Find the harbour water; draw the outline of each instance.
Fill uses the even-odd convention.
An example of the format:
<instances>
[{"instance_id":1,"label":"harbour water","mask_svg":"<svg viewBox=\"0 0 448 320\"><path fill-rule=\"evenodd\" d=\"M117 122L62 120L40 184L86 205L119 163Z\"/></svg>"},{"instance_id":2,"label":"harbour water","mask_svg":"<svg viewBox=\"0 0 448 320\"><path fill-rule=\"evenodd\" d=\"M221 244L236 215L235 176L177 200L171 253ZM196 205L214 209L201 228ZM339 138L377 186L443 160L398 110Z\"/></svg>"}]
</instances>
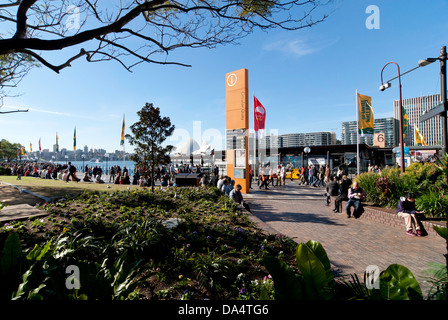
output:
<instances>
[{"instance_id":1,"label":"harbour water","mask_svg":"<svg viewBox=\"0 0 448 320\"><path fill-rule=\"evenodd\" d=\"M102 169L103 173L108 174L109 171L112 166L118 165L122 170L124 166L128 169L130 175L133 175L135 168L135 162L127 160L123 161L124 160L118 161L111 161L93 162L84 160L84 161L80 160L82 161L70 161L72 165L76 167L78 172L84 172L84 169L86 165L90 168L98 167ZM55 161L55 163L61 164L65 164L69 161Z\"/></svg>"}]
</instances>

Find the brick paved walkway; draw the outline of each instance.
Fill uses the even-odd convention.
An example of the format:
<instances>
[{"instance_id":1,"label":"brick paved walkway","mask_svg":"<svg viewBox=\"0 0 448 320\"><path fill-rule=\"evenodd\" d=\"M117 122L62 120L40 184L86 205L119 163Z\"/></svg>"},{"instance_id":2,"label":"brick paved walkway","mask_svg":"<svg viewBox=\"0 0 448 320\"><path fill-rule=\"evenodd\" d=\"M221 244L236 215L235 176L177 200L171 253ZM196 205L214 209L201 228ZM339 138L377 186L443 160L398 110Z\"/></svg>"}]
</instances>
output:
<instances>
[{"instance_id":1,"label":"brick paved walkway","mask_svg":"<svg viewBox=\"0 0 448 320\"><path fill-rule=\"evenodd\" d=\"M425 292L427 287L422 283L424 278L423 270L428 269L428 263L436 263L445 264L446 242L442 237L411 237L405 234L404 227L400 228L376 223L370 220L362 219L347 218L345 213L333 213L332 206L325 206L324 187L317 188L298 185L296 181L287 181L287 186L270 188L269 190L259 190L256 183L250 194L243 196L250 205L253 213L260 226L268 231L283 234L292 238L298 243L313 240L320 242L326 251L333 266L344 274L356 274L362 279L366 267L370 265L377 265L380 271L385 270L390 264L399 263L411 270Z\"/></svg>"}]
</instances>

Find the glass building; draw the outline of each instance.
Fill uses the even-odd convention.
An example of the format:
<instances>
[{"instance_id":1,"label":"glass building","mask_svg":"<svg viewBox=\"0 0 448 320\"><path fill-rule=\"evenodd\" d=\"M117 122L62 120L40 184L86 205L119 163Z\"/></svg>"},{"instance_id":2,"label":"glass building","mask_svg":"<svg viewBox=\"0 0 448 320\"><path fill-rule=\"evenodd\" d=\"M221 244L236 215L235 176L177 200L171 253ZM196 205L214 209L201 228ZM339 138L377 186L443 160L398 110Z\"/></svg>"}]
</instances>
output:
<instances>
[{"instance_id":1,"label":"glass building","mask_svg":"<svg viewBox=\"0 0 448 320\"><path fill-rule=\"evenodd\" d=\"M390 117L391 118L384 118L374 119L374 133L383 133L385 141L385 147L389 148L396 146L395 138L396 136L396 122L394 118ZM357 144L357 134L358 130L357 121L350 121L348 122L342 122L342 128L341 139L343 145ZM373 146L373 137L359 137L359 143L368 145Z\"/></svg>"},{"instance_id":2,"label":"glass building","mask_svg":"<svg viewBox=\"0 0 448 320\"><path fill-rule=\"evenodd\" d=\"M441 103L441 98L439 93L434 95L424 96L420 97L405 99L402 100L402 105L406 112L409 118L404 140L405 145L410 146L415 146L414 135L415 126L417 127L425 138L426 141L429 146L436 146L442 144L442 118L438 115L424 122L420 122L420 116L424 113L435 107ZM399 120L399 100L394 100L394 117L396 121L396 135L398 140ZM399 145L397 140L396 145Z\"/></svg>"}]
</instances>

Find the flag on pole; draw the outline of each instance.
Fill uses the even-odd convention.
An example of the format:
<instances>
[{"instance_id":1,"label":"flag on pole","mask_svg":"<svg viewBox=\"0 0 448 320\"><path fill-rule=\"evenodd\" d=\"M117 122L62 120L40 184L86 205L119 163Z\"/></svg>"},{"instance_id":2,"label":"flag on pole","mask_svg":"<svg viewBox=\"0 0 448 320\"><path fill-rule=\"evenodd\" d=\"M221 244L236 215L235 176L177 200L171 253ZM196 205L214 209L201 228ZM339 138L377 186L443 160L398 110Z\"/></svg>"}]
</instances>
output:
<instances>
[{"instance_id":1,"label":"flag on pole","mask_svg":"<svg viewBox=\"0 0 448 320\"><path fill-rule=\"evenodd\" d=\"M76 126L74 129L74 137L73 140L74 138L73 150L76 150Z\"/></svg>"},{"instance_id":2,"label":"flag on pole","mask_svg":"<svg viewBox=\"0 0 448 320\"><path fill-rule=\"evenodd\" d=\"M30 141L30 152L32 152L32 143Z\"/></svg>"},{"instance_id":3,"label":"flag on pole","mask_svg":"<svg viewBox=\"0 0 448 320\"><path fill-rule=\"evenodd\" d=\"M124 140L125 124L125 115L123 115L123 119L122 128L121 138L120 145L124 145Z\"/></svg>"},{"instance_id":4,"label":"flag on pole","mask_svg":"<svg viewBox=\"0 0 448 320\"><path fill-rule=\"evenodd\" d=\"M59 147L58 142L59 138L57 132L56 135L56 152L59 152Z\"/></svg>"},{"instance_id":5,"label":"flag on pole","mask_svg":"<svg viewBox=\"0 0 448 320\"><path fill-rule=\"evenodd\" d=\"M358 94L358 132L361 137L373 136L374 132L374 116L373 107L371 106L371 102L372 98L364 95Z\"/></svg>"},{"instance_id":6,"label":"flag on pole","mask_svg":"<svg viewBox=\"0 0 448 320\"><path fill-rule=\"evenodd\" d=\"M417 126L414 126L415 144L415 145L419 145L426 146L428 145L425 140L424 136L421 133Z\"/></svg>"},{"instance_id":7,"label":"flag on pole","mask_svg":"<svg viewBox=\"0 0 448 320\"><path fill-rule=\"evenodd\" d=\"M41 151L41 138L39 138L39 151Z\"/></svg>"},{"instance_id":8,"label":"flag on pole","mask_svg":"<svg viewBox=\"0 0 448 320\"><path fill-rule=\"evenodd\" d=\"M21 147L21 155L25 155L24 149L25 148Z\"/></svg>"},{"instance_id":9,"label":"flag on pole","mask_svg":"<svg viewBox=\"0 0 448 320\"><path fill-rule=\"evenodd\" d=\"M265 128L266 111L264 107L254 95L254 127L256 138L262 139Z\"/></svg>"}]
</instances>

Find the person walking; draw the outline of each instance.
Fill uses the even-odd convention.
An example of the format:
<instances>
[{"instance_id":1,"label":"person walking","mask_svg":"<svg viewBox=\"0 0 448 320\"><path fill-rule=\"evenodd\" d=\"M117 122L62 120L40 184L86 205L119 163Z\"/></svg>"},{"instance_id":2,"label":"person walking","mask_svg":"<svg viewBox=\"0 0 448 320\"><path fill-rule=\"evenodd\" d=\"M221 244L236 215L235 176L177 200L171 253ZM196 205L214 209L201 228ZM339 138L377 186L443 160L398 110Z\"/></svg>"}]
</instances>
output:
<instances>
[{"instance_id":1,"label":"person walking","mask_svg":"<svg viewBox=\"0 0 448 320\"><path fill-rule=\"evenodd\" d=\"M115 178L115 170L114 166L111 166L109 173L109 182L114 182Z\"/></svg>"},{"instance_id":2,"label":"person walking","mask_svg":"<svg viewBox=\"0 0 448 320\"><path fill-rule=\"evenodd\" d=\"M349 189L348 196L348 201L346 207L347 218L351 218L351 206L355 207L354 208L353 216L358 219L363 210L361 201L362 202L366 198L366 194L364 190L359 186L358 182L354 181L352 188Z\"/></svg>"},{"instance_id":3,"label":"person walking","mask_svg":"<svg viewBox=\"0 0 448 320\"><path fill-rule=\"evenodd\" d=\"M305 166L302 166L300 173L300 176L299 185L306 184L307 184L307 175Z\"/></svg>"},{"instance_id":4,"label":"person walking","mask_svg":"<svg viewBox=\"0 0 448 320\"><path fill-rule=\"evenodd\" d=\"M326 202L326 206L330 206L329 205L331 201L331 197L338 196L339 194L339 184L338 184L336 176L334 176L331 181L326 184L326 197L327 195ZM336 212L337 207L336 206L336 200L334 203L334 207L333 211Z\"/></svg>"},{"instance_id":5,"label":"person walking","mask_svg":"<svg viewBox=\"0 0 448 320\"><path fill-rule=\"evenodd\" d=\"M315 166L313 165L312 165L310 170L309 173L310 185L314 186L312 187L317 187L318 180L317 175L317 170Z\"/></svg>"},{"instance_id":6,"label":"person walking","mask_svg":"<svg viewBox=\"0 0 448 320\"><path fill-rule=\"evenodd\" d=\"M280 170L280 185L281 185L285 186L286 176L286 170L283 164L282 163Z\"/></svg>"},{"instance_id":7,"label":"person walking","mask_svg":"<svg viewBox=\"0 0 448 320\"><path fill-rule=\"evenodd\" d=\"M281 187L281 182L280 173L281 169L280 165L278 165L276 171L275 169L275 173L273 173L273 183L275 178L275 186L279 186L280 185Z\"/></svg>"},{"instance_id":8,"label":"person walking","mask_svg":"<svg viewBox=\"0 0 448 320\"><path fill-rule=\"evenodd\" d=\"M321 167L320 167L317 174L318 181L316 182L316 186L320 186L319 185L323 187L325 186L324 179L324 173L325 173L323 168Z\"/></svg>"},{"instance_id":9,"label":"person walking","mask_svg":"<svg viewBox=\"0 0 448 320\"><path fill-rule=\"evenodd\" d=\"M20 166L18 166L16 170L17 172L17 176L16 180L21 180L21 178L23 174L23 168Z\"/></svg>"},{"instance_id":10,"label":"person walking","mask_svg":"<svg viewBox=\"0 0 448 320\"><path fill-rule=\"evenodd\" d=\"M66 180L67 184L68 183L71 176L72 180L73 181L79 182L81 180L76 177L76 167L71 164L71 162L68 162L68 172Z\"/></svg>"},{"instance_id":11,"label":"person walking","mask_svg":"<svg viewBox=\"0 0 448 320\"><path fill-rule=\"evenodd\" d=\"M253 172L251 167L249 167L249 189L252 189L252 186Z\"/></svg>"},{"instance_id":12,"label":"person walking","mask_svg":"<svg viewBox=\"0 0 448 320\"><path fill-rule=\"evenodd\" d=\"M261 177L261 181L262 181L259 187L259 189L262 189L263 185L267 191L268 188L269 190L268 186L269 176L263 174Z\"/></svg>"},{"instance_id":13,"label":"person walking","mask_svg":"<svg viewBox=\"0 0 448 320\"><path fill-rule=\"evenodd\" d=\"M331 178L331 171L329 165L326 165L324 173L324 182L325 184L329 183L332 179Z\"/></svg>"}]
</instances>

